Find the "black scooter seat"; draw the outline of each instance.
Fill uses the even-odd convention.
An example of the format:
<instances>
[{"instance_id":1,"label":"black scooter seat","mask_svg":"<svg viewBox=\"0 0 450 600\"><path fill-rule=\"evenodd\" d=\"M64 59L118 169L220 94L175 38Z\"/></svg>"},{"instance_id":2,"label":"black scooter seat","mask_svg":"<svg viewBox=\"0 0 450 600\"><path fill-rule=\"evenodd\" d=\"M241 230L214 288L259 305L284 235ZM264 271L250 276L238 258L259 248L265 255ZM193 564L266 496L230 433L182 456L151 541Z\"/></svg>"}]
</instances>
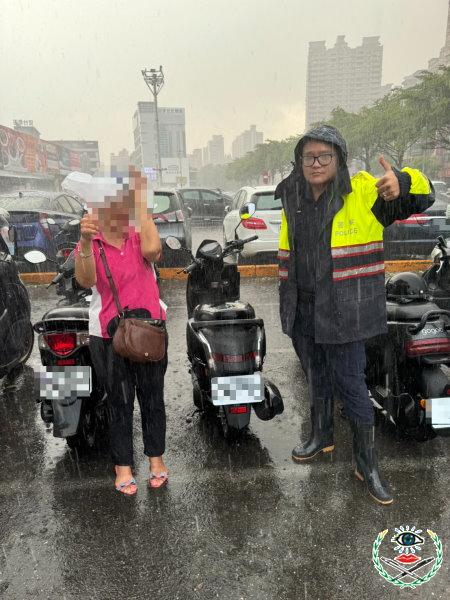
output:
<instances>
[{"instance_id":1,"label":"black scooter seat","mask_svg":"<svg viewBox=\"0 0 450 600\"><path fill-rule=\"evenodd\" d=\"M51 320L89 320L89 307L70 306L68 307L57 307L53 308L46 312L42 318L42 321Z\"/></svg>"},{"instance_id":2,"label":"black scooter seat","mask_svg":"<svg viewBox=\"0 0 450 600\"><path fill-rule=\"evenodd\" d=\"M239 301L227 302L215 305L203 304L198 305L194 310L194 321L209 321L220 320L243 319L255 319L255 313L253 308L250 304Z\"/></svg>"},{"instance_id":3,"label":"black scooter seat","mask_svg":"<svg viewBox=\"0 0 450 600\"><path fill-rule=\"evenodd\" d=\"M421 317L427 312L440 309L434 302L413 302L406 304L402 304L388 301L386 305L387 307L387 315L388 321L420 321Z\"/></svg>"}]
</instances>

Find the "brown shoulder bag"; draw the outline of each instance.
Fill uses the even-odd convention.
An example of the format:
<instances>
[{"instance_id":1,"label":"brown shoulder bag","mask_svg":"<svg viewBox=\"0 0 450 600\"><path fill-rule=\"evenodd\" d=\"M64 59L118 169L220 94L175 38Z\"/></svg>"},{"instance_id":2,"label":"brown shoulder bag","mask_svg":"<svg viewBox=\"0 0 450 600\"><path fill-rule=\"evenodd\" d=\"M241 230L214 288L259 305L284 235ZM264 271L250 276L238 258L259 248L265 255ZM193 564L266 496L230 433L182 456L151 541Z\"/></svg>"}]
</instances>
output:
<instances>
[{"instance_id":1,"label":"brown shoulder bag","mask_svg":"<svg viewBox=\"0 0 450 600\"><path fill-rule=\"evenodd\" d=\"M100 256L102 260L118 313L118 325L113 337L113 347L115 352L119 355L132 361L143 363L160 361L164 358L166 351L166 335L165 322L161 319L156 321L150 318L138 318L127 315L127 311L123 309L120 303L116 287L111 274L104 250L103 244L99 240L100 248Z\"/></svg>"}]
</instances>

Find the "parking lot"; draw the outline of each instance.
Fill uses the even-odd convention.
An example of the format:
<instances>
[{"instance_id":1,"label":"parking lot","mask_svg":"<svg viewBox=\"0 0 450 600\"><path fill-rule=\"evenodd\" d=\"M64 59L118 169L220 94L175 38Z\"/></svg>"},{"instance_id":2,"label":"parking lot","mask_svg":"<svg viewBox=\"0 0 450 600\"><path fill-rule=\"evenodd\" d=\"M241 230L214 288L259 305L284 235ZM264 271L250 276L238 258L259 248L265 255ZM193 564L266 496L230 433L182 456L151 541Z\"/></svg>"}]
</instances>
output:
<instances>
[{"instance_id":1,"label":"parking lot","mask_svg":"<svg viewBox=\"0 0 450 600\"><path fill-rule=\"evenodd\" d=\"M37 346L22 375L10 387L0 387L0 450L3 457L0 492L1 517L0 597L18 599L111 599L120 596L131 600L149 598L168 599L278 600L354 598L448 598L449 566L446 551L450 537L448 492L450 439L438 438L423 444L400 439L384 424L377 431L382 471L392 485L396 501L390 508L376 506L352 473L350 428L335 409L336 448L333 453L301 467L291 461L290 454L301 433L307 435L309 414L304 378L289 340L280 332L276 279L245 279L240 293L266 322L267 356L264 372L282 391L286 411L271 422L260 422L253 413L249 432L236 442L225 442L214 423L193 414L192 393L185 352L185 282L163 281L162 294L169 307L169 366L166 378L166 404L168 416L167 459L171 478L167 489L149 491L145 484L147 466L140 438L140 422L135 412L136 473L139 489L135 498L125 498L114 491L112 470L106 447L84 456L72 452L44 426L32 396L33 368L40 364ZM405 525L434 530L444 543L444 562L438 574L424 586L413 590L399 590L381 578L371 562L372 546L379 532ZM53 291L37 286L30 286L34 322L55 299Z\"/></svg>"}]
</instances>

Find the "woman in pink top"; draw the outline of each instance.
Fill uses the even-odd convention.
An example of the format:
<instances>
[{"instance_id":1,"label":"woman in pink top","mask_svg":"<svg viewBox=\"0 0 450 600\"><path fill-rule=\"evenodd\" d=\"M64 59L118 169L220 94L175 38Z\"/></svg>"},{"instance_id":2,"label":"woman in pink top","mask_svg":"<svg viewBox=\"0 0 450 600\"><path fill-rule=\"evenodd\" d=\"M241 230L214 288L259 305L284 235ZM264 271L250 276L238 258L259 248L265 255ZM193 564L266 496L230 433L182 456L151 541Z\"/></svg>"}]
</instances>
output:
<instances>
[{"instance_id":1,"label":"woman in pink top","mask_svg":"<svg viewBox=\"0 0 450 600\"><path fill-rule=\"evenodd\" d=\"M89 318L90 350L95 371L106 390L109 421L111 452L116 474L115 486L118 491L127 495L134 495L138 489L132 473L133 457L133 421L134 399L136 393L140 405L145 455L149 456L149 484L152 488L159 487L167 481L168 473L162 457L165 450L166 419L163 393L165 372L167 367L167 355L162 361L155 363L137 363L121 357L114 352L111 338L108 333L108 323L118 315L99 251L101 240L121 304L131 310L146 310L155 319L165 319L165 312L161 304L153 263L160 258L161 244L158 232L152 218L147 209L145 179L141 177L139 172L131 171L129 189L110 199L104 206L94 209L94 214L85 216L81 222L81 236L77 249L75 264L75 276L81 286L92 289Z\"/></svg>"}]
</instances>

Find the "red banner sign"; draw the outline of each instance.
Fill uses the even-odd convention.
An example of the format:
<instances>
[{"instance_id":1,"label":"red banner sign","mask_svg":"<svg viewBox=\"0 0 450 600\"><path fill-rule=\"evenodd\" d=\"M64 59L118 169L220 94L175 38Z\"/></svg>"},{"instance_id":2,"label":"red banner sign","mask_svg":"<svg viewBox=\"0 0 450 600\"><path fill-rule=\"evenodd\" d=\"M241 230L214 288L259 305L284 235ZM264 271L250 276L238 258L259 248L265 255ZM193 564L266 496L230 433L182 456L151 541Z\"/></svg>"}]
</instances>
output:
<instances>
[{"instance_id":1,"label":"red banner sign","mask_svg":"<svg viewBox=\"0 0 450 600\"><path fill-rule=\"evenodd\" d=\"M66 174L72 171L80 169L81 163L79 153L59 145L44 141L30 135L0 125L0 168L7 171L49 174Z\"/></svg>"}]
</instances>

